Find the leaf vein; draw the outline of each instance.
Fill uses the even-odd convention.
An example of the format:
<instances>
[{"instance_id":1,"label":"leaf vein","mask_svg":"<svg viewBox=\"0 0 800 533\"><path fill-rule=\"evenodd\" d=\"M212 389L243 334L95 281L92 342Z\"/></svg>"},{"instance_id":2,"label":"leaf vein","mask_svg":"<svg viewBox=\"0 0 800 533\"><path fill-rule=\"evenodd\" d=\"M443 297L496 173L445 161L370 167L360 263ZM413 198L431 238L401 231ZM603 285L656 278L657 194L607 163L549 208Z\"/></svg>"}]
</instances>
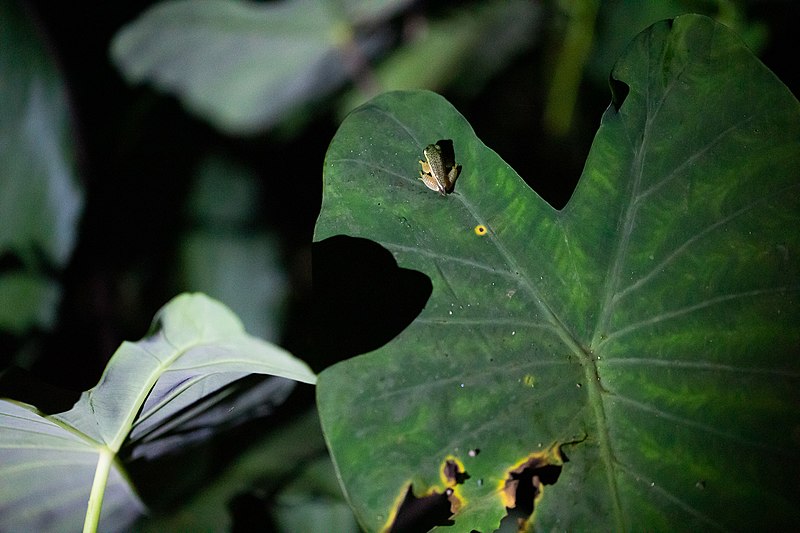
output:
<instances>
[{"instance_id":1,"label":"leaf vein","mask_svg":"<svg viewBox=\"0 0 800 533\"><path fill-rule=\"evenodd\" d=\"M598 347L608 342L612 339L617 339L631 333L644 327L660 323L713 306L722 304L732 300L748 298L785 292L791 292L800 291L800 286L785 286L776 288L756 289L737 293L725 294L674 310L665 312L621 328L608 334L603 341L598 343Z\"/></svg>"},{"instance_id":2,"label":"leaf vein","mask_svg":"<svg viewBox=\"0 0 800 533\"><path fill-rule=\"evenodd\" d=\"M394 243L381 241L381 245L390 250L393 251L422 255L434 259L438 259L447 262L452 262L478 269L511 279L517 280L519 276L516 276L511 272L500 270L490 265L469 259L445 254L431 250L428 250L417 247Z\"/></svg>"},{"instance_id":3,"label":"leaf vein","mask_svg":"<svg viewBox=\"0 0 800 533\"><path fill-rule=\"evenodd\" d=\"M691 361L667 360L648 358L607 358L603 360L603 365L630 365L657 366L666 367L672 369L682 369L694 371L700 370L704 370L716 372L727 372L741 374L770 375L779 377L800 378L800 371L788 369L782 369L751 367L740 367L736 366L704 361Z\"/></svg>"},{"instance_id":4,"label":"leaf vein","mask_svg":"<svg viewBox=\"0 0 800 533\"><path fill-rule=\"evenodd\" d=\"M652 414L661 419L669 420L683 425L692 428L752 447L758 448L783 455L785 452L779 448L765 443L746 438L736 434L721 430L707 424L665 411L654 406L629 397L614 393L612 397L616 401L627 404L639 410Z\"/></svg>"},{"instance_id":5,"label":"leaf vein","mask_svg":"<svg viewBox=\"0 0 800 533\"><path fill-rule=\"evenodd\" d=\"M722 524L701 512L673 494L658 484L650 478L641 474L631 467L618 461L617 465L636 482L645 485L646 489L657 492L662 496L689 514L720 531L727 531L730 530Z\"/></svg>"},{"instance_id":6,"label":"leaf vein","mask_svg":"<svg viewBox=\"0 0 800 533\"><path fill-rule=\"evenodd\" d=\"M631 293L656 277L666 266L679 257L685 252L697 241L726 224L745 214L765 202L774 198L784 196L790 190L794 188L800 187L800 184L794 184L772 194L761 197L751 202L730 214L704 228L700 231L692 236L670 252L659 264L655 266L646 274L630 285L616 293L612 300L612 306L614 305Z\"/></svg>"}]
</instances>

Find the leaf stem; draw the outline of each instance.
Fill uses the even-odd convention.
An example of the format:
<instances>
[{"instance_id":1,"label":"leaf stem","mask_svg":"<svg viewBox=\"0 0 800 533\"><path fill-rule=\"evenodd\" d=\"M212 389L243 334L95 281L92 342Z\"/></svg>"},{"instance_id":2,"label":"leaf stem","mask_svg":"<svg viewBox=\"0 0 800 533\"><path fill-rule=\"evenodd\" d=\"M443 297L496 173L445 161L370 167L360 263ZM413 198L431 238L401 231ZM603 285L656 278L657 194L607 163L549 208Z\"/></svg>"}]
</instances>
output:
<instances>
[{"instance_id":1,"label":"leaf stem","mask_svg":"<svg viewBox=\"0 0 800 533\"><path fill-rule=\"evenodd\" d=\"M115 452L105 446L99 447L99 455L94 478L89 497L87 510L84 524L83 533L95 533L98 527L104 494L112 462L115 456Z\"/></svg>"}]
</instances>

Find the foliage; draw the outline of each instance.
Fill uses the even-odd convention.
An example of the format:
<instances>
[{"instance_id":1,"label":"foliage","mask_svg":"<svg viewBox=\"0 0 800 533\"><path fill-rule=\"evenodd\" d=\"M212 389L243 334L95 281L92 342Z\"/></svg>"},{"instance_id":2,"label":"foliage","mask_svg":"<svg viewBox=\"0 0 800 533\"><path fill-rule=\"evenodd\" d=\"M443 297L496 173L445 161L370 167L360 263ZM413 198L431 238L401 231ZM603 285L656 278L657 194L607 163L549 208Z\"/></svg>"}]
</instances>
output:
<instances>
[{"instance_id":1,"label":"foliage","mask_svg":"<svg viewBox=\"0 0 800 533\"><path fill-rule=\"evenodd\" d=\"M374 28L387 23L410 3L406 0L336 2L308 0L260 4L230 0L174 0L158 4L117 34L112 46L112 57L131 82L149 81L165 91L178 95L188 108L228 133L245 135L276 126L342 88L348 80L354 80L363 92L374 93L382 86L413 86L442 87L459 79L474 91L505 63L508 57L533 36L538 8L528 1L490 1L476 7L469 7L421 32L425 34L398 52L378 70L370 72L369 62L385 52L392 40L391 32ZM342 100L346 111L365 95L349 95ZM487 41L492 43L491 53L485 53Z\"/></svg>"},{"instance_id":2,"label":"foliage","mask_svg":"<svg viewBox=\"0 0 800 533\"><path fill-rule=\"evenodd\" d=\"M0 399L0 456L2 479L0 495L4 510L1 523L3 531L76 531L83 522L90 532L97 529L102 514L102 530L124 531L144 509L118 457L124 446L127 459L159 457L199 439L207 439L214 428L234 417L229 413L244 403L228 400L229 384L256 372L314 384L315 376L305 364L279 348L245 334L241 323L227 308L203 295L182 295L166 305L156 317L150 336L137 343L125 343L115 352L97 386L85 392L70 411L49 416L28 405ZM255 399L248 400L256 405L284 397L285 382L268 382ZM46 494L60 494L56 497L42 498Z\"/></svg>"},{"instance_id":3,"label":"foliage","mask_svg":"<svg viewBox=\"0 0 800 533\"><path fill-rule=\"evenodd\" d=\"M373 352L332 366L321 373L317 391L322 425L345 490L363 526L372 532L392 523L409 486L415 495L450 494L455 524L441 531L492 531L519 496L514 479L525 464L546 487L537 486L533 522L538 528L575 530L788 528L800 518L795 504L798 442L789 435L800 423L797 407L800 373L797 359L800 276L797 260L800 201L800 105L734 34L707 18L689 15L655 25L638 36L612 70L613 102L605 114L577 189L565 209L557 212L530 190L513 170L479 140L465 119L440 97L426 92L389 93L356 110L342 125L326 156L324 198L315 240L342 234L375 240L392 253L399 266L421 271L432 279L433 291L420 316L392 342ZM462 171L454 193L444 198L427 190L417 178L418 160L426 144L452 138ZM446 474L448 461L464 469L461 477ZM730 483L733 471L747 479L747 484ZM557 482L536 469L557 469Z\"/></svg>"},{"instance_id":4,"label":"foliage","mask_svg":"<svg viewBox=\"0 0 800 533\"><path fill-rule=\"evenodd\" d=\"M563 205L573 188L607 95L608 71L626 43L649 23L687 11L702 11L736 30L756 52L766 46L766 62L791 86L794 61L777 58L794 3L779 0L775 14L757 4L725 0L660 0L652 2L544 2L485 0L459 4L392 0L288 0L264 3L238 0L170 0L146 4L108 3L88 14L71 4L0 0L0 381L7 426L0 429L0 441L15 443L0 452L0 528L27 508L46 510L74 525L85 516L85 500L99 456L108 470L102 528L123 527L146 506L149 515L130 528L145 531L232 529L255 523L282 532L330 528L344 532L358 530L327 452L310 389L281 378L250 376L233 381L178 415L166 417L146 435L116 421L121 448L69 416L86 413L87 401L77 397L126 357L107 358L124 339L139 336L157 310L176 294L201 292L226 303L251 335L279 342L318 370L382 344L414 319L440 273L401 270L398 284L392 256L376 244L337 256L349 269L339 277L317 260L323 250L337 254L336 239L314 245L314 291L327 281L360 305L355 316L341 312L337 299L327 302L318 324L311 308L310 240L318 210L322 156L342 116L374 95L390 89L428 88L445 94L489 144L552 205ZM56 451L43 453L44 434L31 433L35 449L53 469L47 483L20 475L27 470L19 425L52 433ZM467 147L476 147L452 196L435 204L437 213L471 187L470 171L487 162L484 146L468 137L455 140L459 164ZM415 183L421 151L405 142L402 174ZM222 308L203 296L182 296L188 315ZM438 104L413 109L427 125L435 124L442 109ZM145 391L147 383L132 373L123 380L133 390ZM565 451L592 446L589 430ZM543 387L533 372L523 375L523 386ZM447 225L432 224L425 232L448 237ZM82 458L84 467L53 464L59 459ZM67 522L36 523L61 531ZM6 457L25 467L6 469ZM397 220L407 229L415 217ZM543 441L554 462L560 457ZM124 342L120 354L137 345Z\"/></svg>"},{"instance_id":5,"label":"foliage","mask_svg":"<svg viewBox=\"0 0 800 533\"><path fill-rule=\"evenodd\" d=\"M60 288L51 273L64 267L75 243L77 219L83 205L83 193L75 176L72 132L61 75L32 31L30 23L19 8L8 2L0 2L0 70L3 80L0 86L0 159L3 163L0 173L0 212L2 216L0 227L0 257L14 264L13 268L0 268L0 302L16 302L14 306L0 304L0 329L19 334L36 327L49 328L55 320L55 307L60 296Z\"/></svg>"}]
</instances>

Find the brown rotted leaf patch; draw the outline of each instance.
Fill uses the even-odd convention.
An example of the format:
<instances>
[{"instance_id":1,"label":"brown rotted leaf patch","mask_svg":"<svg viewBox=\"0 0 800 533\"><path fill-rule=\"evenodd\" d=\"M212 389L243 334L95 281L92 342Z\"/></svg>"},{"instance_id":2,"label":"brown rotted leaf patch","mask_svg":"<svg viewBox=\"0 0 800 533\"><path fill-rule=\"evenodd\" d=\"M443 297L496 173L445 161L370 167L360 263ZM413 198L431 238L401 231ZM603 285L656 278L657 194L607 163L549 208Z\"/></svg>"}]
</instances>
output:
<instances>
[{"instance_id":1,"label":"brown rotted leaf patch","mask_svg":"<svg viewBox=\"0 0 800 533\"><path fill-rule=\"evenodd\" d=\"M418 497L414 496L412 486L409 484L406 494L398 509L393 523L383 531L387 533L414 533L422 531L427 531L437 526L453 525L454 521L450 519L452 515L450 498L453 490L448 488L444 493L434 492L429 495Z\"/></svg>"},{"instance_id":2,"label":"brown rotted leaf patch","mask_svg":"<svg viewBox=\"0 0 800 533\"><path fill-rule=\"evenodd\" d=\"M459 462L452 458L447 458L443 466L443 476L447 481L447 485L451 487L458 484L462 484L471 477L463 470L463 466Z\"/></svg>"},{"instance_id":3,"label":"brown rotted leaf patch","mask_svg":"<svg viewBox=\"0 0 800 533\"><path fill-rule=\"evenodd\" d=\"M517 531L527 531L529 527L528 521L534 510L536 505L541 499L544 489L544 485L552 485L558 480L563 466L568 460L558 444L554 444L549 449L529 455L527 459L509 469L502 495L508 513L501 523L501 529L508 526L508 522L515 522Z\"/></svg>"},{"instance_id":4,"label":"brown rotted leaf patch","mask_svg":"<svg viewBox=\"0 0 800 533\"><path fill-rule=\"evenodd\" d=\"M463 484L470 476L463 468L463 463L452 457L447 457L442 465L441 477L446 486L444 492L432 491L426 495L419 497L414 495L412 486L410 483L403 499L398 506L394 519L389 526L384 529L384 533L414 533L422 531L427 531L437 526L453 525L454 521L449 518L461 508L462 503L455 491L456 485Z\"/></svg>"}]
</instances>

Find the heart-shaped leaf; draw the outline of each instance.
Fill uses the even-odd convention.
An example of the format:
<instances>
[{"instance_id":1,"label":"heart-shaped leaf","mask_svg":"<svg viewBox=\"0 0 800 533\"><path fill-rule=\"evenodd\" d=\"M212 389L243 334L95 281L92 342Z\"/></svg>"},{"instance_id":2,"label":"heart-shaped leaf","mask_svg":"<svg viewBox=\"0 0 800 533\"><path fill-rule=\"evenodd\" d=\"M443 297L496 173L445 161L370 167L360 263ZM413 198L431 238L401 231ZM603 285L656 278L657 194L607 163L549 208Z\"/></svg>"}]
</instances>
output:
<instances>
[{"instance_id":1,"label":"heart-shaped leaf","mask_svg":"<svg viewBox=\"0 0 800 533\"><path fill-rule=\"evenodd\" d=\"M32 407L0 399L0 531L76 531L84 523L97 525L102 504L102 530L125 530L143 508L118 459L118 454L124 443L130 457L162 455L180 444L196 440L195 432L186 430L188 414L197 414L199 404L208 407L208 399L233 382L249 374L266 374L308 383L315 382L315 375L304 363L277 347L246 334L239 319L226 307L202 294L184 294L173 299L158 313L150 336L136 343L124 342L110 360L98 384L84 394L70 411L46 417ZM172 436L168 430L180 424L185 428L181 434ZM221 418L217 412L207 422Z\"/></svg>"},{"instance_id":2,"label":"heart-shaped leaf","mask_svg":"<svg viewBox=\"0 0 800 533\"><path fill-rule=\"evenodd\" d=\"M578 186L567 207L557 212L531 191L509 166L478 140L467 121L440 97L428 92L389 93L357 109L345 120L329 148L325 165L323 204L314 239L343 234L373 239L392 252L399 266L422 271L432 279L433 293L419 317L389 344L373 352L332 366L320 375L317 392L322 425L345 490L364 528L373 531L390 526L410 485L415 496L440 493L451 500L454 524L445 531L493 531L509 507L536 508L531 520L537 528L575 530L789 528L800 519L796 503L800 421L800 331L798 255L800 251L800 105L787 89L726 28L698 15L656 24L638 36L612 71L613 105L606 111ZM452 139L461 172L454 193L442 198L417 179L424 147L440 139Z\"/></svg>"}]
</instances>

